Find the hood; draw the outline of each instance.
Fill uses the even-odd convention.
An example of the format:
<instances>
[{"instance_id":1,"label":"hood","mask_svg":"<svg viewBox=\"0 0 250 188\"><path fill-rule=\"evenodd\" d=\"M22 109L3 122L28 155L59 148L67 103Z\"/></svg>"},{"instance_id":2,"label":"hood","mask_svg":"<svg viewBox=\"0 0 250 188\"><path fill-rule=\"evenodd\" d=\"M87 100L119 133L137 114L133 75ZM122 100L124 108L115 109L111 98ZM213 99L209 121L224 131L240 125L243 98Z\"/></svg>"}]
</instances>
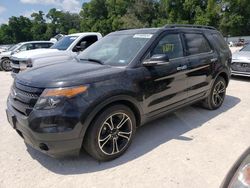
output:
<instances>
[{"instance_id":1,"label":"hood","mask_svg":"<svg viewBox=\"0 0 250 188\"><path fill-rule=\"evenodd\" d=\"M0 54L2 52L6 52L8 50L4 49L0 49Z\"/></svg>"},{"instance_id":2,"label":"hood","mask_svg":"<svg viewBox=\"0 0 250 188\"><path fill-rule=\"evenodd\" d=\"M58 56L66 53L66 51L62 51L55 49L36 49L34 50L30 50L17 53L12 56L14 58L23 59L27 59L29 58L34 59L43 57Z\"/></svg>"},{"instance_id":3,"label":"hood","mask_svg":"<svg viewBox=\"0 0 250 188\"><path fill-rule=\"evenodd\" d=\"M93 62L80 62L73 60L66 63L53 64L48 66L33 68L17 75L16 77L16 81L25 85L36 87L44 88L63 87L67 87L85 84L90 84L95 82L102 81L115 78L116 76L120 76L122 72L124 72L125 68L114 67L107 65L100 65Z\"/></svg>"},{"instance_id":4,"label":"hood","mask_svg":"<svg viewBox=\"0 0 250 188\"><path fill-rule=\"evenodd\" d=\"M233 59L244 60L249 60L250 62L250 51L237 51L239 52L235 52L232 57Z\"/></svg>"}]
</instances>

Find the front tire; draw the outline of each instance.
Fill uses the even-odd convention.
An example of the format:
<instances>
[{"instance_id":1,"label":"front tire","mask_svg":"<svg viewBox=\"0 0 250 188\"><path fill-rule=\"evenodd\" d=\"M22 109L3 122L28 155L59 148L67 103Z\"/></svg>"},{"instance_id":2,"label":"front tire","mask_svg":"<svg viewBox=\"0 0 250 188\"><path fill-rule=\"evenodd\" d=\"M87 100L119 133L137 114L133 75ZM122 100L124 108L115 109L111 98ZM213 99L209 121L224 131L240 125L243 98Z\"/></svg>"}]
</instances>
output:
<instances>
[{"instance_id":1,"label":"front tire","mask_svg":"<svg viewBox=\"0 0 250 188\"><path fill-rule=\"evenodd\" d=\"M214 84L211 90L209 95L203 102L203 107L204 107L210 110L215 110L219 108L223 104L226 94L226 82L224 78L222 77L218 77L214 83Z\"/></svg>"},{"instance_id":2,"label":"front tire","mask_svg":"<svg viewBox=\"0 0 250 188\"><path fill-rule=\"evenodd\" d=\"M11 66L11 62L9 58L5 58L1 60L0 66L2 70L7 71L11 71L12 70Z\"/></svg>"},{"instance_id":3,"label":"front tire","mask_svg":"<svg viewBox=\"0 0 250 188\"><path fill-rule=\"evenodd\" d=\"M84 140L83 145L86 151L94 158L100 161L105 161L112 160L122 155L130 145L135 134L136 128L136 122L134 114L131 109L126 106L122 105L115 105L106 109L97 116L94 121L90 126L87 132Z\"/></svg>"}]
</instances>

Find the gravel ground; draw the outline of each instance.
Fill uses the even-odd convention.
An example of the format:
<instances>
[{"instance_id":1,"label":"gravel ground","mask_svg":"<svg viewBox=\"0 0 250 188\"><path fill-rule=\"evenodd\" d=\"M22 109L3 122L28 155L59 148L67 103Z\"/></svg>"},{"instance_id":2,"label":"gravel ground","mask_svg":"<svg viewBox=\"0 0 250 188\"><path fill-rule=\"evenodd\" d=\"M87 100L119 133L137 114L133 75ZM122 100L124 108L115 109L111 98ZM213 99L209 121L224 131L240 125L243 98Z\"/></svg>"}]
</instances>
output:
<instances>
[{"instance_id":1,"label":"gravel ground","mask_svg":"<svg viewBox=\"0 0 250 188\"><path fill-rule=\"evenodd\" d=\"M226 173L238 157L250 144L250 114L250 79L237 77L232 79L230 83L224 105L219 109L215 111L210 111L197 107L192 106L181 109L161 119L155 121L138 129L134 142L125 154L121 157L111 162L99 163L83 152L78 158L53 159L25 145L22 140L10 126L7 121L5 113L6 104L6 100L12 80L10 73L0 72L0 78L1 82L0 91L0 188L35 187L82 187L86 188L91 187L147 187L169 187L173 188L178 187L202 187L217 188L221 183Z\"/></svg>"}]
</instances>

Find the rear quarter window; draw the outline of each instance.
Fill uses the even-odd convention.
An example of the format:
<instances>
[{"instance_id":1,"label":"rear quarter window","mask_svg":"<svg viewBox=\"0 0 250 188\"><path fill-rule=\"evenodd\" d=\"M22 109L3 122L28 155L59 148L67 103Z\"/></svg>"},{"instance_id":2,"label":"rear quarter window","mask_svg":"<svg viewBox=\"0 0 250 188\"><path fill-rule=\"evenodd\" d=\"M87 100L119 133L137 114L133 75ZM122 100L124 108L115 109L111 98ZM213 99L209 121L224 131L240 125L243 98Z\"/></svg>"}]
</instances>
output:
<instances>
[{"instance_id":1,"label":"rear quarter window","mask_svg":"<svg viewBox=\"0 0 250 188\"><path fill-rule=\"evenodd\" d=\"M212 35L215 42L218 46L219 48L223 50L227 50L228 48L226 41L224 39L221 34L213 33Z\"/></svg>"},{"instance_id":2,"label":"rear quarter window","mask_svg":"<svg viewBox=\"0 0 250 188\"><path fill-rule=\"evenodd\" d=\"M191 33L193 34L189 33L191 34L184 34L185 41L187 49L188 55L192 55L204 53L211 52L212 50L210 46L210 45L207 40L203 35L204 34L199 34Z\"/></svg>"}]
</instances>

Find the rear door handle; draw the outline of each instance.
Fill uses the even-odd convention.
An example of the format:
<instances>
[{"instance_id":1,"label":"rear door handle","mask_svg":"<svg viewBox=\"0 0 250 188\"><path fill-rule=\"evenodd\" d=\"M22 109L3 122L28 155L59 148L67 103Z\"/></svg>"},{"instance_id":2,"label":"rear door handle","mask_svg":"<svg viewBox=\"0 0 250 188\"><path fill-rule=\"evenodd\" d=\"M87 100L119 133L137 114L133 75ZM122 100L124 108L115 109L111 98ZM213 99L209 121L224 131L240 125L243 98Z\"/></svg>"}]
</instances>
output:
<instances>
[{"instance_id":1,"label":"rear door handle","mask_svg":"<svg viewBox=\"0 0 250 188\"><path fill-rule=\"evenodd\" d=\"M184 66L177 67L177 71L180 71L185 70L189 67L186 65L182 65Z\"/></svg>"}]
</instances>

